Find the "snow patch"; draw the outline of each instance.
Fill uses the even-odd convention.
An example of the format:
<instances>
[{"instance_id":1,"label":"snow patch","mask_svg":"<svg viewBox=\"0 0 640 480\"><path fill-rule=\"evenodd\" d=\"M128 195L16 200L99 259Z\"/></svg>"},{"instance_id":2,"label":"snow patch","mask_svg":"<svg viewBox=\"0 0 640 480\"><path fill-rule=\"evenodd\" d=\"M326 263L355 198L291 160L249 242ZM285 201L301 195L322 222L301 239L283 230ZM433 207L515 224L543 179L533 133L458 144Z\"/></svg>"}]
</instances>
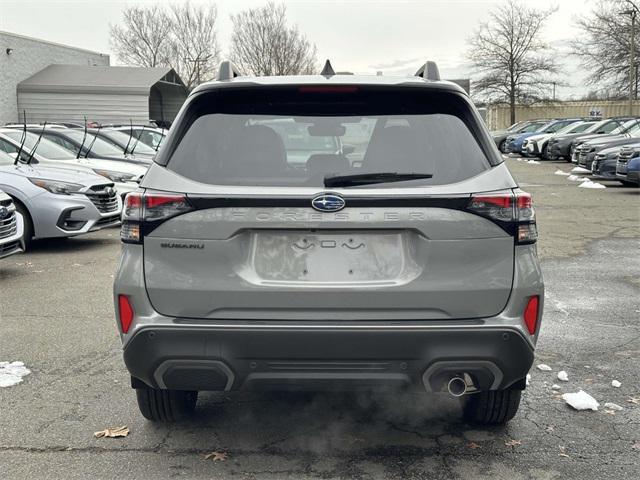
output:
<instances>
[{"instance_id":1,"label":"snow patch","mask_svg":"<svg viewBox=\"0 0 640 480\"><path fill-rule=\"evenodd\" d=\"M569 173L565 172L562 170L561 169L557 169L554 173L556 175L567 176L571 175Z\"/></svg>"},{"instance_id":2,"label":"snow patch","mask_svg":"<svg viewBox=\"0 0 640 480\"><path fill-rule=\"evenodd\" d=\"M620 405L610 402L608 402L604 404L604 408L615 411L619 411L623 410L623 406L622 408Z\"/></svg>"},{"instance_id":3,"label":"snow patch","mask_svg":"<svg viewBox=\"0 0 640 480\"><path fill-rule=\"evenodd\" d=\"M587 178L575 175L570 175L566 178L571 181L582 182L590 180Z\"/></svg>"},{"instance_id":4,"label":"snow patch","mask_svg":"<svg viewBox=\"0 0 640 480\"><path fill-rule=\"evenodd\" d=\"M587 179L587 180L579 184L578 187L583 188L600 189L604 189L607 187L606 186L600 183L596 182L592 182L591 180Z\"/></svg>"},{"instance_id":5,"label":"snow patch","mask_svg":"<svg viewBox=\"0 0 640 480\"><path fill-rule=\"evenodd\" d=\"M546 364L540 364L536 366L538 367L537 368L542 371L552 371L552 368Z\"/></svg>"},{"instance_id":6,"label":"snow patch","mask_svg":"<svg viewBox=\"0 0 640 480\"><path fill-rule=\"evenodd\" d=\"M569 381L567 372L563 370L559 372L558 371L557 378L562 381L567 382Z\"/></svg>"},{"instance_id":7,"label":"snow patch","mask_svg":"<svg viewBox=\"0 0 640 480\"><path fill-rule=\"evenodd\" d=\"M526 162L529 164L540 164L540 162L535 160L530 160Z\"/></svg>"},{"instance_id":8,"label":"snow patch","mask_svg":"<svg viewBox=\"0 0 640 480\"><path fill-rule=\"evenodd\" d=\"M531 376L532 375L528 374L526 376L526 386L529 386L530 384Z\"/></svg>"},{"instance_id":9,"label":"snow patch","mask_svg":"<svg viewBox=\"0 0 640 480\"><path fill-rule=\"evenodd\" d=\"M561 388L561 386L557 384L553 384L551 388L553 389L551 390L560 390Z\"/></svg>"},{"instance_id":10,"label":"snow patch","mask_svg":"<svg viewBox=\"0 0 640 480\"><path fill-rule=\"evenodd\" d=\"M589 170L582 167L577 166L572 169L571 172L578 173L591 173Z\"/></svg>"},{"instance_id":11,"label":"snow patch","mask_svg":"<svg viewBox=\"0 0 640 480\"><path fill-rule=\"evenodd\" d=\"M577 410L589 410L598 411L599 403L590 395L582 390L578 392L572 393L566 393L562 395L562 397L568 405Z\"/></svg>"},{"instance_id":12,"label":"snow patch","mask_svg":"<svg viewBox=\"0 0 640 480\"><path fill-rule=\"evenodd\" d=\"M23 377L31 373L29 369L25 367L23 362L18 361L10 362L2 361L4 362L0 362L0 388L10 387L22 382Z\"/></svg>"},{"instance_id":13,"label":"snow patch","mask_svg":"<svg viewBox=\"0 0 640 480\"><path fill-rule=\"evenodd\" d=\"M616 388L620 388L622 383L617 380L613 380L611 383L612 387Z\"/></svg>"}]
</instances>

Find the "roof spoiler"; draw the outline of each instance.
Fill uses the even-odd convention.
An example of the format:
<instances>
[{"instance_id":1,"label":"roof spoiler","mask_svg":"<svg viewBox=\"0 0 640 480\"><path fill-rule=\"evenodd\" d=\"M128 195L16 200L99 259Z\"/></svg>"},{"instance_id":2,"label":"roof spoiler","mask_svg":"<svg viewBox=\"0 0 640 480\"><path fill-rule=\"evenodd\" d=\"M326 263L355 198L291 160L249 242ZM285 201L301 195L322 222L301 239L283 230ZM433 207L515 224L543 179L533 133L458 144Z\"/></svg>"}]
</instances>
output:
<instances>
[{"instance_id":1,"label":"roof spoiler","mask_svg":"<svg viewBox=\"0 0 640 480\"><path fill-rule=\"evenodd\" d=\"M219 68L217 79L219 81L224 81L231 80L235 78L243 75L234 64L230 61L222 61Z\"/></svg>"},{"instance_id":2,"label":"roof spoiler","mask_svg":"<svg viewBox=\"0 0 640 480\"><path fill-rule=\"evenodd\" d=\"M421 77L427 80L436 81L441 80L438 67L435 61L428 61L423 65L421 66L415 74L415 76Z\"/></svg>"}]
</instances>

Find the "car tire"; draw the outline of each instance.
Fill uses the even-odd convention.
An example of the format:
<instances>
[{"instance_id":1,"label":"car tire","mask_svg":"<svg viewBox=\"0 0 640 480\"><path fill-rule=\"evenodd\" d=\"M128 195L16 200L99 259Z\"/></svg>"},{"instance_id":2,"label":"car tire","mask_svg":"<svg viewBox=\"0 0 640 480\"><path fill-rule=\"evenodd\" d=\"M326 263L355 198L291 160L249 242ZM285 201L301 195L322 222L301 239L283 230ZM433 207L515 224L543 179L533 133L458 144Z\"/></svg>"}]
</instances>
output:
<instances>
[{"instance_id":1,"label":"car tire","mask_svg":"<svg viewBox=\"0 0 640 480\"><path fill-rule=\"evenodd\" d=\"M632 182L619 180L624 187L629 187L633 188L634 187L638 187L639 185L635 183Z\"/></svg>"},{"instance_id":2,"label":"car tire","mask_svg":"<svg viewBox=\"0 0 640 480\"><path fill-rule=\"evenodd\" d=\"M147 419L156 422L173 422L186 419L194 412L197 400L198 391L164 390L148 388L136 388L137 402L141 413Z\"/></svg>"},{"instance_id":3,"label":"car tire","mask_svg":"<svg viewBox=\"0 0 640 480\"><path fill-rule=\"evenodd\" d=\"M34 232L33 222L29 213L25 206L14 198L14 203L16 207L17 212L21 214L23 218L24 228L23 238L24 246L24 250L26 251L31 248Z\"/></svg>"},{"instance_id":4,"label":"car tire","mask_svg":"<svg viewBox=\"0 0 640 480\"><path fill-rule=\"evenodd\" d=\"M548 152L548 145L546 144L544 144L541 151L540 158L542 159L544 159L553 160L549 157Z\"/></svg>"},{"instance_id":5,"label":"car tire","mask_svg":"<svg viewBox=\"0 0 640 480\"><path fill-rule=\"evenodd\" d=\"M515 389L505 389L507 390L485 391L469 394L465 400L463 407L464 419L469 422L480 425L499 425L504 424L513 418L516 414L518 410L521 398L521 390Z\"/></svg>"},{"instance_id":6,"label":"car tire","mask_svg":"<svg viewBox=\"0 0 640 480\"><path fill-rule=\"evenodd\" d=\"M505 151L505 147L506 141L504 140L499 143L498 148L499 149L501 153L506 153Z\"/></svg>"}]
</instances>

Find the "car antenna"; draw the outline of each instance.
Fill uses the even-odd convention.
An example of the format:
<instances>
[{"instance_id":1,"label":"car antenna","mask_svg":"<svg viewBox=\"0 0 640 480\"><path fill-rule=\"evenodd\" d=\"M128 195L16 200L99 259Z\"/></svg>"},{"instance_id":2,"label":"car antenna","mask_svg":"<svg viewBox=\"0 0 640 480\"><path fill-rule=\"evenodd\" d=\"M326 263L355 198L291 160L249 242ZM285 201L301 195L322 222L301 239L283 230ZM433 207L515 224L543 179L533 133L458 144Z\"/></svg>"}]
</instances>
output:
<instances>
[{"instance_id":1,"label":"car antenna","mask_svg":"<svg viewBox=\"0 0 640 480\"><path fill-rule=\"evenodd\" d=\"M86 140L87 132L87 119L85 115L84 117L84 134L83 139L79 148L76 159L79 159Z\"/></svg>"},{"instance_id":2,"label":"car antenna","mask_svg":"<svg viewBox=\"0 0 640 480\"><path fill-rule=\"evenodd\" d=\"M134 154L135 149L138 143L141 136L144 132L144 126L142 126L142 128L135 141L132 147L131 148L131 154Z\"/></svg>"},{"instance_id":3,"label":"car antenna","mask_svg":"<svg viewBox=\"0 0 640 480\"><path fill-rule=\"evenodd\" d=\"M47 122L45 121L41 132L39 136L29 154L29 156L26 162L28 166L31 162L38 146L43 136L44 132L46 128Z\"/></svg>"},{"instance_id":4,"label":"car antenna","mask_svg":"<svg viewBox=\"0 0 640 480\"><path fill-rule=\"evenodd\" d=\"M98 134L100 130L102 127L102 125L98 125L97 130L94 134L94 136L86 152L85 153L84 158L88 158L88 156L98 136Z\"/></svg>"},{"instance_id":5,"label":"car antenna","mask_svg":"<svg viewBox=\"0 0 640 480\"><path fill-rule=\"evenodd\" d=\"M26 119L26 110L23 110L23 132L21 137L20 146L16 154L16 157L14 161L14 166L15 164L16 166L19 161L26 139L27 134Z\"/></svg>"},{"instance_id":6,"label":"car antenna","mask_svg":"<svg viewBox=\"0 0 640 480\"><path fill-rule=\"evenodd\" d=\"M127 143L124 148L124 152L123 152L125 156L128 154L128 148L130 144L132 136L133 136L133 132L132 119L130 119L130 135L128 140Z\"/></svg>"}]
</instances>

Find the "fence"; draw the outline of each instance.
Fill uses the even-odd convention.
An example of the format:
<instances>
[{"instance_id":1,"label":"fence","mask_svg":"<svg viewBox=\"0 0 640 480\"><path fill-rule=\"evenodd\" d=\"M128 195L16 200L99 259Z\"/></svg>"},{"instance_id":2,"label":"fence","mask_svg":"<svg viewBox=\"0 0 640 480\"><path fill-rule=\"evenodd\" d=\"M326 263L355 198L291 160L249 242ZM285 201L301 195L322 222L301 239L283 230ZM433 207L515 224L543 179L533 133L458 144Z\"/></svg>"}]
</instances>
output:
<instances>
[{"instance_id":1,"label":"fence","mask_svg":"<svg viewBox=\"0 0 640 480\"><path fill-rule=\"evenodd\" d=\"M574 117L587 117L591 116L606 117L624 116L629 115L629 101L574 101L541 103L527 106L521 105L516 107L516 121L520 121L539 118ZM489 128L495 130L507 128L511 124L509 105L488 105L486 113L486 121ZM634 115L640 115L640 101L633 101L633 111Z\"/></svg>"}]
</instances>

